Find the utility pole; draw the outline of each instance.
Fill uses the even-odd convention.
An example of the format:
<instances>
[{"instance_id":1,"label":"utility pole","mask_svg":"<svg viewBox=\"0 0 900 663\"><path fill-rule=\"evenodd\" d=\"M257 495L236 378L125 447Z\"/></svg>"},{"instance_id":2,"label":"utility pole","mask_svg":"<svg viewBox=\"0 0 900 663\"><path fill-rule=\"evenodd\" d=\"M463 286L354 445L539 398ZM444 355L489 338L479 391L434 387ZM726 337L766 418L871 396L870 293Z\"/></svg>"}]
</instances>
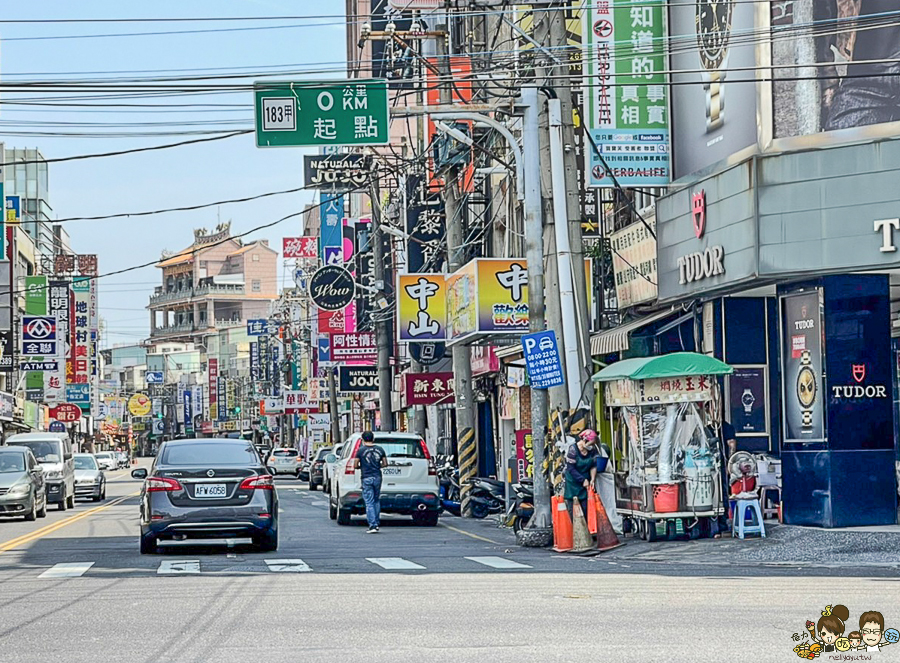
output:
<instances>
[{"instance_id":1,"label":"utility pole","mask_svg":"<svg viewBox=\"0 0 900 663\"><path fill-rule=\"evenodd\" d=\"M377 353L377 367L379 399L380 427L381 432L389 432L393 430L393 420L391 402L392 378L390 361L393 347L389 332L389 322L384 311L378 311L373 314L376 335ZM380 191L377 177L373 177L371 183L372 211L372 224L373 276L376 289L385 292L385 233L381 230L382 214L380 203Z\"/></svg>"},{"instance_id":2,"label":"utility pole","mask_svg":"<svg viewBox=\"0 0 900 663\"><path fill-rule=\"evenodd\" d=\"M329 366L328 371L329 399L329 408L331 415L331 426L332 446L339 444L341 442L340 425L340 420L338 411L337 396L337 390L334 373L335 369Z\"/></svg>"},{"instance_id":3,"label":"utility pole","mask_svg":"<svg viewBox=\"0 0 900 663\"><path fill-rule=\"evenodd\" d=\"M460 471L461 513L462 517L471 517L471 507L469 497L471 487L469 480L477 476L478 454L475 427L474 395L472 385L471 357L470 346L463 344L452 346L452 359L454 378L455 406L457 429L458 462ZM448 272L453 273L465 264L464 233L461 211L459 207L457 184L457 169L451 166L444 174L445 182L443 195L445 208L448 263ZM446 25L437 28L446 34L437 40L438 65L441 73L440 90L441 104L448 105L452 103L452 75L448 50Z\"/></svg>"}]
</instances>

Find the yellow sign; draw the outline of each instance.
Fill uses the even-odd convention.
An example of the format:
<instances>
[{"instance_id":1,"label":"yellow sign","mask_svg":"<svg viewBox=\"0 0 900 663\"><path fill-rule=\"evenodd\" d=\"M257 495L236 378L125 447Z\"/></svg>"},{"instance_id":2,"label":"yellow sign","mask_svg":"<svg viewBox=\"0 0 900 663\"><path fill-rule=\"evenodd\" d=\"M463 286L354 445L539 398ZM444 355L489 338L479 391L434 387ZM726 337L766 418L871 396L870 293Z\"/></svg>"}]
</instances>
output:
<instances>
[{"instance_id":1,"label":"yellow sign","mask_svg":"<svg viewBox=\"0 0 900 663\"><path fill-rule=\"evenodd\" d=\"M446 340L446 314L447 300L444 274L398 274L397 292L398 340L404 342L430 342Z\"/></svg>"},{"instance_id":2,"label":"yellow sign","mask_svg":"<svg viewBox=\"0 0 900 663\"><path fill-rule=\"evenodd\" d=\"M144 394L138 393L131 397L128 402L128 408L130 413L134 416L145 416L149 414L151 410L151 399Z\"/></svg>"}]
</instances>

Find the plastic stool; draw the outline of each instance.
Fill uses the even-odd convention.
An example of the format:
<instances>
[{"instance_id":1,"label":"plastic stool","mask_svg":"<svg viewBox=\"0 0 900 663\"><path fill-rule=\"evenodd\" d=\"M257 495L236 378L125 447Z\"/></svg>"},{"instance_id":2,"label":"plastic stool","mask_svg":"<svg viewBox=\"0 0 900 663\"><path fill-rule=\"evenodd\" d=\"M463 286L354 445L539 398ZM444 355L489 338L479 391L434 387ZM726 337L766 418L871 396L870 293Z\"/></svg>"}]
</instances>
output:
<instances>
[{"instance_id":1,"label":"plastic stool","mask_svg":"<svg viewBox=\"0 0 900 663\"><path fill-rule=\"evenodd\" d=\"M777 494L778 503L781 504L781 488L777 486L762 486L760 489L760 494L759 499L764 519L771 516L778 518L779 510L777 506L767 508L767 500L769 491Z\"/></svg>"},{"instance_id":2,"label":"plastic stool","mask_svg":"<svg viewBox=\"0 0 900 663\"><path fill-rule=\"evenodd\" d=\"M732 525L732 537L737 530L738 538L744 539L746 534L758 533L763 539L766 536L759 499L737 500ZM753 519L755 515L755 523L746 524L746 513L749 508Z\"/></svg>"}]
</instances>

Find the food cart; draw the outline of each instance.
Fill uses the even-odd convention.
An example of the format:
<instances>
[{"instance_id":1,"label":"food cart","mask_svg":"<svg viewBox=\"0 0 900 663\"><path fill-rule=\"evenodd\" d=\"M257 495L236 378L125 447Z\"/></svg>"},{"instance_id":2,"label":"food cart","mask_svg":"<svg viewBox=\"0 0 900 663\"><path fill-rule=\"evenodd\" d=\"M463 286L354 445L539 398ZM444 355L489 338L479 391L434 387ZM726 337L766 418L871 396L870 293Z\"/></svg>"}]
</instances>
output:
<instances>
[{"instance_id":1,"label":"food cart","mask_svg":"<svg viewBox=\"0 0 900 663\"><path fill-rule=\"evenodd\" d=\"M720 441L712 430L718 427L716 413L720 397L717 376L730 374L733 369L719 360L702 354L682 352L657 357L626 359L612 364L593 376L593 381L605 384L605 405L609 408L612 436L611 453L616 491L616 509L623 519L623 527L647 540L678 537L705 538L715 531L711 522L723 514L721 459Z\"/></svg>"}]
</instances>

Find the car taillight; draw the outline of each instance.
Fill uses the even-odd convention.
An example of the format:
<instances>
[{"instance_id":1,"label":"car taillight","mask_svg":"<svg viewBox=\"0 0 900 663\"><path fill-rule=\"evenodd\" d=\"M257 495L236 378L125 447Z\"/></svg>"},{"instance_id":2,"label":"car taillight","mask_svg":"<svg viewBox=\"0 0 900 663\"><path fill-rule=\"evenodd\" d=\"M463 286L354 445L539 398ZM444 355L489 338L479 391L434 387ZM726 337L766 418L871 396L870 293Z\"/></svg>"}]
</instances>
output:
<instances>
[{"instance_id":1,"label":"car taillight","mask_svg":"<svg viewBox=\"0 0 900 663\"><path fill-rule=\"evenodd\" d=\"M355 473L356 468L357 460L356 458L352 458L347 461L345 468L345 474L351 475Z\"/></svg>"},{"instance_id":2,"label":"car taillight","mask_svg":"<svg viewBox=\"0 0 900 663\"><path fill-rule=\"evenodd\" d=\"M171 491L182 490L182 485L176 480L165 477L149 477L147 480L147 491L150 492Z\"/></svg>"},{"instance_id":3,"label":"car taillight","mask_svg":"<svg viewBox=\"0 0 900 663\"><path fill-rule=\"evenodd\" d=\"M297 457L296 460L297 463L302 463L303 461L302 457Z\"/></svg>"},{"instance_id":4,"label":"car taillight","mask_svg":"<svg viewBox=\"0 0 900 663\"><path fill-rule=\"evenodd\" d=\"M420 440L421 448L428 465L428 476L436 476L437 472L436 467L434 461L431 457L428 449L426 444L424 440Z\"/></svg>"},{"instance_id":5,"label":"car taillight","mask_svg":"<svg viewBox=\"0 0 900 663\"><path fill-rule=\"evenodd\" d=\"M239 487L240 490L250 490L254 489L273 490L274 488L273 478L269 475L257 475L259 476L249 477L243 480Z\"/></svg>"}]
</instances>

